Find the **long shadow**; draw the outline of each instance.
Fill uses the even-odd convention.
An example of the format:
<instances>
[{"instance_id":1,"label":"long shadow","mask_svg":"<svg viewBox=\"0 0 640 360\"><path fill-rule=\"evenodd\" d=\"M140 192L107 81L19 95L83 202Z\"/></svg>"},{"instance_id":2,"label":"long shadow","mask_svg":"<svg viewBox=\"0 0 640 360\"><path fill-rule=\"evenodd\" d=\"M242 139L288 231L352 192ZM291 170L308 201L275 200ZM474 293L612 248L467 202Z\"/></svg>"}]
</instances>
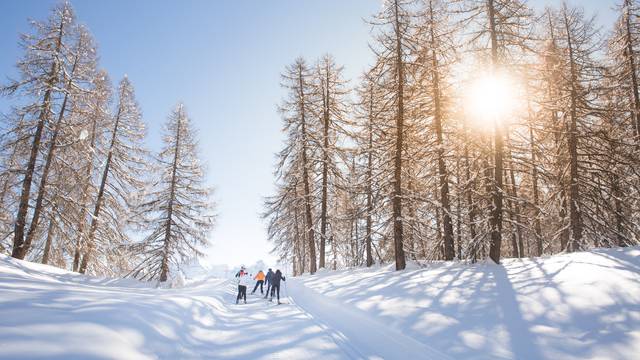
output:
<instances>
[{"instance_id":1,"label":"long shadow","mask_svg":"<svg viewBox=\"0 0 640 360\"><path fill-rule=\"evenodd\" d=\"M530 325L524 318L519 306L519 304L516 293L503 266L494 265L496 266L489 266L489 272L492 276L495 282L496 300L496 304L500 309L500 314L502 318L502 322L508 332L509 341L511 345L510 349L513 354L515 359L541 359L542 357L537 344L532 340L536 338L529 329Z\"/></svg>"},{"instance_id":2,"label":"long shadow","mask_svg":"<svg viewBox=\"0 0 640 360\"><path fill-rule=\"evenodd\" d=\"M349 306L354 306L426 344L458 358L483 359L508 358L522 359L591 358L604 356L603 351L611 352L610 358L635 359L640 348L634 341L634 335L640 328L640 272L634 271L640 264L640 257L632 250L593 252L611 261L600 261L586 254L577 258L565 255L543 259L506 260L503 266L481 264L469 265L431 265L422 270L397 272L375 269L365 272L324 275L315 279L303 279L305 284L326 295L336 297ZM343 276L353 276L349 279L340 279L340 284L349 284L334 290L329 286L320 286L325 279L338 279ZM611 281L602 280L601 271L611 272ZM372 289L372 280L381 285Z\"/></svg>"}]
</instances>

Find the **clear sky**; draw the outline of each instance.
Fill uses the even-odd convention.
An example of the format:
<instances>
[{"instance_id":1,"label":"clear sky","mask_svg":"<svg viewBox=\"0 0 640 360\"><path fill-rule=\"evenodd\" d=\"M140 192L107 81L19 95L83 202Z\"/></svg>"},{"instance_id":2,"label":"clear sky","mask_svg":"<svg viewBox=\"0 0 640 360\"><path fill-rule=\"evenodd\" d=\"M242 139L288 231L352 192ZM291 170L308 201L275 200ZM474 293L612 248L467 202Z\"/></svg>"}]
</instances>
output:
<instances>
[{"instance_id":1,"label":"clear sky","mask_svg":"<svg viewBox=\"0 0 640 360\"><path fill-rule=\"evenodd\" d=\"M208 183L216 188L218 223L212 234L208 259L211 263L250 264L262 259L269 264L275 259L269 254L271 246L266 239L265 223L260 219L263 197L272 192L274 155L282 145L281 122L275 108L284 94L279 86L281 71L299 55L311 61L327 52L332 53L338 62L344 65L346 78L356 79L371 61L368 45L370 26L363 22L380 7L381 0L288 0L284 1L244 0L191 0L179 1L125 0L105 1L73 0L78 20L87 25L98 43L102 67L108 70L115 84L126 73L134 85L149 131L148 145L153 150L158 150L161 125L175 103L183 101L199 132L201 155L208 165ZM16 74L15 63L22 53L17 44L19 33L28 31L28 18L45 19L56 0L6 0L0 2L0 82ZM615 1L603 0L572 1L582 5L589 14L596 14L605 31L609 30L615 16L611 9ZM559 0L537 0L529 2L537 9L547 4L560 4ZM8 102L0 98L0 111L6 111Z\"/></svg>"}]
</instances>

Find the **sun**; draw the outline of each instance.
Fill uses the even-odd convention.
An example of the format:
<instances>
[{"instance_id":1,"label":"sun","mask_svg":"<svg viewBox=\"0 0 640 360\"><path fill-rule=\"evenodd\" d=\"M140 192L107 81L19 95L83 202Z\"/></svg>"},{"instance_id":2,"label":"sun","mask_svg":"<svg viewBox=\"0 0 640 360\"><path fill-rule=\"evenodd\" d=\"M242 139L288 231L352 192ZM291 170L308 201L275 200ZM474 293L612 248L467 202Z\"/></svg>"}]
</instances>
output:
<instances>
[{"instance_id":1,"label":"sun","mask_svg":"<svg viewBox=\"0 0 640 360\"><path fill-rule=\"evenodd\" d=\"M514 83L513 79L502 73L495 73L493 74L485 74L473 80L466 92L468 111L468 115L481 126L486 126L491 124L504 122L506 116L516 107L516 98L517 88Z\"/></svg>"}]
</instances>

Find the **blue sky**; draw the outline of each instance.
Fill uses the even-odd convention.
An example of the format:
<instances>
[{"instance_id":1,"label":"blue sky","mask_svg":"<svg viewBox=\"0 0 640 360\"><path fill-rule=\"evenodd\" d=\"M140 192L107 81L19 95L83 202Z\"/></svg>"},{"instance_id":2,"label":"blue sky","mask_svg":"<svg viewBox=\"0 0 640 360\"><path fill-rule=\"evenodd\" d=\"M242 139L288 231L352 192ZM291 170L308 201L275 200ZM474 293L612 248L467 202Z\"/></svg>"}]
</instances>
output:
<instances>
[{"instance_id":1,"label":"blue sky","mask_svg":"<svg viewBox=\"0 0 640 360\"><path fill-rule=\"evenodd\" d=\"M74 0L73 5L80 22L88 26L98 43L101 66L108 70L115 84L126 73L133 83L149 129L148 146L155 151L159 146L160 128L171 108L179 101L184 102L200 134L201 155L208 165L208 183L216 188L215 200L218 204L218 224L211 237L212 247L207 251L211 263L250 264L262 259L269 263L275 259L268 254L271 247L266 238L265 225L258 215L262 210L262 198L272 192L274 155L282 145L281 122L275 109L283 95L279 85L281 71L299 55L311 61L327 52L332 53L338 62L344 65L346 78L356 79L371 61L368 45L370 27L363 21L379 8L381 0L289 0L285 1L241 0L214 1L202 0L176 1L126 0L104 1ZM17 44L18 34L29 30L27 18L44 19L56 1L47 0L0 1L0 83L15 75L15 63L22 53ZM589 14L596 14L607 31L615 16L611 10L614 1L586 0L572 3L583 5ZM538 8L561 1L537 0L529 3ZM0 98L0 111L6 111L8 102Z\"/></svg>"}]
</instances>

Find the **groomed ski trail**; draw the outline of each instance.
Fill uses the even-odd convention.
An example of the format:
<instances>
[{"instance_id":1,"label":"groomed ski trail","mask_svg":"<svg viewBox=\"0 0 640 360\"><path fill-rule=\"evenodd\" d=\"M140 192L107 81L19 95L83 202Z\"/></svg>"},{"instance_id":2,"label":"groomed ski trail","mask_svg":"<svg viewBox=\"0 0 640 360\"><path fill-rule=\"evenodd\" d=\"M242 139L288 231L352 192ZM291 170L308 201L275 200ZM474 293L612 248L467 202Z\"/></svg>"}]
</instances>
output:
<instances>
[{"instance_id":1,"label":"groomed ski trail","mask_svg":"<svg viewBox=\"0 0 640 360\"><path fill-rule=\"evenodd\" d=\"M103 279L80 275L56 268L0 256L0 355L0 359L280 359L345 359L349 357L322 328L295 306L265 306L266 300L254 295L248 295L248 304L234 305L237 288L233 280L209 279L191 283L182 288L170 289L155 289L152 285L129 280Z\"/></svg>"},{"instance_id":2,"label":"groomed ski trail","mask_svg":"<svg viewBox=\"0 0 640 360\"><path fill-rule=\"evenodd\" d=\"M419 359L448 360L453 359L445 354L372 318L360 309L320 294L304 285L291 277L288 298L288 300L312 319L329 334L350 359Z\"/></svg>"}]
</instances>

